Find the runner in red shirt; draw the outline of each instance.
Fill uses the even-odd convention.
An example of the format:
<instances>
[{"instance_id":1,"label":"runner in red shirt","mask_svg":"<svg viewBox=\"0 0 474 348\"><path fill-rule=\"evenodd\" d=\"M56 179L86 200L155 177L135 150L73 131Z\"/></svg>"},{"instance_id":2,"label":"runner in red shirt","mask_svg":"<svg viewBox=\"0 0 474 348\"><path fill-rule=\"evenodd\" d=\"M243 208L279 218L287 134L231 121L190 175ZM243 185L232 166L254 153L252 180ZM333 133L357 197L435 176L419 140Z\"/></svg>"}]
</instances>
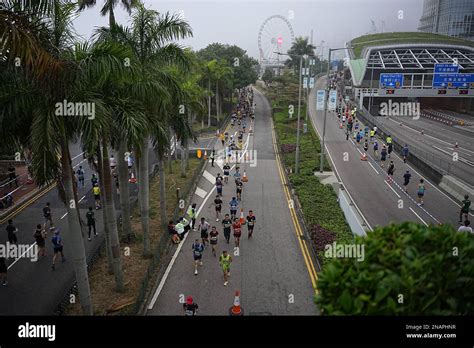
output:
<instances>
[{"instance_id":1,"label":"runner in red shirt","mask_svg":"<svg viewBox=\"0 0 474 348\"><path fill-rule=\"evenodd\" d=\"M240 243L241 231L241 226L240 219L236 218L235 218L232 226L234 230L235 244L236 247L239 247Z\"/></svg>"}]
</instances>

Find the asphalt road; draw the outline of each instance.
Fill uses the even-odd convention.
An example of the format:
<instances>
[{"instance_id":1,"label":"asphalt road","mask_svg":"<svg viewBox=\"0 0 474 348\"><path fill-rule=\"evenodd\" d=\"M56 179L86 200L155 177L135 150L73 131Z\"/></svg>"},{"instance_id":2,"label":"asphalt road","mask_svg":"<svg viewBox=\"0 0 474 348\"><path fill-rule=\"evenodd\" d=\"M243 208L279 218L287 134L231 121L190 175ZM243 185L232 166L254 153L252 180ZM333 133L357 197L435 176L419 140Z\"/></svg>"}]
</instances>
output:
<instances>
[{"instance_id":1,"label":"asphalt road","mask_svg":"<svg viewBox=\"0 0 474 348\"><path fill-rule=\"evenodd\" d=\"M248 143L247 151L251 160L256 153L257 161L255 166L249 163L241 164L241 172L246 171L249 181L244 187L241 205L246 216L249 209L253 210L257 220L253 239L247 240L247 228L243 225L241 245L237 256L235 252L233 238L228 246L223 236L221 221L215 222L215 211L213 203L216 193L214 185L215 177L221 170L222 161L216 161L214 168L207 162L205 175L199 181L197 190L203 197L195 194L193 200L200 208L198 218L205 217L211 225L215 225L220 233L217 247L218 255L224 250L229 251L233 258L230 281L227 287L223 285L223 278L218 259L213 256L209 247L204 250L203 265L199 270L199 274L195 277L191 246L195 239L200 237L200 233L191 231L181 244L150 301L148 315L183 315L182 303L187 296L192 296L199 307L199 315L228 315L228 310L233 304L235 291L239 290L241 294L240 299L245 315L311 315L317 313L313 302L314 290L297 239L279 174L272 143L270 107L265 98L255 91L256 115L254 127L255 135L244 138ZM225 185L223 191L223 214L230 212L228 204L235 191L235 183L229 179L229 184ZM233 127L228 131L232 133L237 129ZM215 149L222 148L219 142Z\"/></svg>"},{"instance_id":2,"label":"asphalt road","mask_svg":"<svg viewBox=\"0 0 474 348\"><path fill-rule=\"evenodd\" d=\"M63 264L58 259L55 272L51 270L53 251L51 240L52 233L48 234L46 241L46 257L35 262L30 259L23 257L17 260L9 259L8 286L0 286L0 315L51 315L62 297L66 295L67 287L70 281L75 276L72 262L67 260L70 253L69 243L70 239L66 215L66 209L58 196L57 189L54 188L12 217L17 230L18 244L31 244L35 242L33 235L37 224L43 224L43 215L42 210L47 201L51 203L52 215L55 226L60 228L64 246L64 253L67 261ZM94 199L91 191L92 185L90 180L92 172L87 163L83 158L80 146L72 144L70 149L75 169L81 164L86 171L84 188L79 186L78 192L80 215L85 220L85 215L89 206L94 206ZM104 238L103 229L102 210L95 210L96 226L99 233L98 237L89 242L86 233L84 241L88 257L96 250ZM4 244L7 240L6 223L0 227L0 243ZM149 151L150 170L157 161L153 151ZM137 195L136 185L131 184L131 196ZM116 209L120 209L118 197L114 190Z\"/></svg>"},{"instance_id":3,"label":"asphalt road","mask_svg":"<svg viewBox=\"0 0 474 348\"><path fill-rule=\"evenodd\" d=\"M405 221L411 221L428 224L451 223L457 227L460 207L459 203L454 201L425 178L414 168L408 164L404 164L397 154L392 153L392 159L395 166L394 183L390 184L386 182L388 161L383 169L379 161L374 159L371 145L368 152L369 161L360 161L362 144L358 148L351 139L347 141L345 135L345 129L340 129L337 116L332 112L328 112L326 128L326 149L339 177L352 197L368 223L373 228L378 225L383 226L392 222L397 223ZM319 135L322 136L323 122L323 111L316 111L316 102L309 102L311 119ZM421 177L426 181L425 204L421 207L416 204L416 187ZM404 192L402 186L405 170L410 170L412 177L408 189L408 195ZM311 94L310 100L316 101L316 90L325 88L325 78L319 78Z\"/></svg>"}]
</instances>

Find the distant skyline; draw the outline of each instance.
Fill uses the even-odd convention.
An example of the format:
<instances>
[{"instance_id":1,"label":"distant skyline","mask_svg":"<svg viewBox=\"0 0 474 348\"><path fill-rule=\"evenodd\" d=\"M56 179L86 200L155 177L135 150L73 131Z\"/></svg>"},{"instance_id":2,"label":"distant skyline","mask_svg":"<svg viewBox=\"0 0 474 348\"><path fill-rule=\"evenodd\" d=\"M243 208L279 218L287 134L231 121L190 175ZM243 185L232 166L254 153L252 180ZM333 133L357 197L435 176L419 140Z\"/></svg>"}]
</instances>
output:
<instances>
[{"instance_id":1,"label":"distant skyline","mask_svg":"<svg viewBox=\"0 0 474 348\"><path fill-rule=\"evenodd\" d=\"M145 6L161 12L169 12L183 15L192 27L194 36L179 43L198 50L214 42L234 44L246 50L249 55L257 59L260 57L257 43L259 30L265 19L273 15L281 15L287 18L291 24L295 36L309 36L313 28L313 44L318 46L323 39L329 47L340 47L349 40L372 31L372 19L378 32L401 31L416 31L422 11L423 0L296 0L292 1L248 0L244 1L224 0L214 1L194 0L176 1L144 0ZM99 14L104 1L98 0L97 6L80 13L74 23L77 33L86 39L90 38L95 28L108 25L108 18ZM123 25L129 25L130 17L119 4L115 10L117 22ZM269 45L270 35L278 35L279 29L283 29L283 36L287 35L284 27L275 22L273 27L265 31L266 39Z\"/></svg>"}]
</instances>

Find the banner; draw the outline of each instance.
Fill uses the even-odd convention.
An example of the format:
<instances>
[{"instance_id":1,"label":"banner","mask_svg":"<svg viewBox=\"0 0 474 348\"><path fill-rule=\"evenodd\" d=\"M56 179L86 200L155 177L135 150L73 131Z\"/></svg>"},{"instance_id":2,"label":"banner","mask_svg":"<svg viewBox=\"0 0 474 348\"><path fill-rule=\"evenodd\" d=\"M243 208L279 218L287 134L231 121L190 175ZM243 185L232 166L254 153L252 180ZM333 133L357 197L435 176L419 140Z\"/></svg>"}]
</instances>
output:
<instances>
[{"instance_id":1,"label":"banner","mask_svg":"<svg viewBox=\"0 0 474 348\"><path fill-rule=\"evenodd\" d=\"M337 99L337 90L330 90L329 95L328 106L328 110L333 111L336 109Z\"/></svg>"},{"instance_id":2,"label":"banner","mask_svg":"<svg viewBox=\"0 0 474 348\"><path fill-rule=\"evenodd\" d=\"M317 92L316 109L319 110L324 110L325 91L326 90L318 90Z\"/></svg>"}]
</instances>

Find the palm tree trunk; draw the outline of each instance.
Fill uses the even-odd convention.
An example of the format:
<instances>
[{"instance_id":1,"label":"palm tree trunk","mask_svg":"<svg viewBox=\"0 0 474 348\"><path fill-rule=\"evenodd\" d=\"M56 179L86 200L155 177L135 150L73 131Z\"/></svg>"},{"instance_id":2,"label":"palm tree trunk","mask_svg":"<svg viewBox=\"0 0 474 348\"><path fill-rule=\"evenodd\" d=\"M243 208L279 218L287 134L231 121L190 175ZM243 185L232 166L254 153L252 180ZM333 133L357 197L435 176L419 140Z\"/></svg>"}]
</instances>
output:
<instances>
[{"instance_id":1,"label":"palm tree trunk","mask_svg":"<svg viewBox=\"0 0 474 348\"><path fill-rule=\"evenodd\" d=\"M174 144L173 144L174 142L172 134L173 134L171 130L170 129L171 136L171 140L173 140L169 142L169 144L167 158L168 171L171 175L172 171L172 149Z\"/></svg>"},{"instance_id":2,"label":"palm tree trunk","mask_svg":"<svg viewBox=\"0 0 474 348\"><path fill-rule=\"evenodd\" d=\"M208 125L207 127L209 128L211 124L211 80L209 76L208 85L208 94L209 92L208 99Z\"/></svg>"},{"instance_id":3,"label":"palm tree trunk","mask_svg":"<svg viewBox=\"0 0 474 348\"><path fill-rule=\"evenodd\" d=\"M159 163L159 167L160 189L160 207L161 223L163 230L165 230L168 222L166 200L166 184L165 179L164 160L163 155L159 154L158 155Z\"/></svg>"},{"instance_id":4,"label":"palm tree trunk","mask_svg":"<svg viewBox=\"0 0 474 348\"><path fill-rule=\"evenodd\" d=\"M216 117L218 123L219 121L219 94L218 85L218 81L216 81Z\"/></svg>"},{"instance_id":5,"label":"palm tree trunk","mask_svg":"<svg viewBox=\"0 0 474 348\"><path fill-rule=\"evenodd\" d=\"M186 140L184 140L181 145L181 166L180 165L181 172L180 174L182 178L186 177L186 153L185 148Z\"/></svg>"},{"instance_id":6,"label":"palm tree trunk","mask_svg":"<svg viewBox=\"0 0 474 348\"><path fill-rule=\"evenodd\" d=\"M185 167L187 172L189 169L189 142L186 143L185 154L186 154L185 161L186 162Z\"/></svg>"},{"instance_id":7,"label":"palm tree trunk","mask_svg":"<svg viewBox=\"0 0 474 348\"><path fill-rule=\"evenodd\" d=\"M150 253L149 228L149 177L148 168L149 164L148 155L148 137L144 137L141 148L141 153L139 163L139 195L141 218L142 227L143 235L143 255L147 257Z\"/></svg>"},{"instance_id":8,"label":"palm tree trunk","mask_svg":"<svg viewBox=\"0 0 474 348\"><path fill-rule=\"evenodd\" d=\"M103 208L107 210L107 224L109 229L110 239L110 245L112 253L112 264L114 273L116 288L118 292L124 292L124 284L120 245L117 226L117 221L115 211L115 206L112 188L112 183L108 152L107 142L104 137L102 141L103 159L103 171L104 181Z\"/></svg>"},{"instance_id":9,"label":"palm tree trunk","mask_svg":"<svg viewBox=\"0 0 474 348\"><path fill-rule=\"evenodd\" d=\"M113 263L112 250L110 244L110 233L107 222L108 220L107 210L103 207L102 211L103 221L105 240L105 245L108 264L108 274L113 275ZM104 195L105 191L104 182L103 155L100 145L99 145L97 150L98 164L97 168L99 177L99 184L100 190Z\"/></svg>"},{"instance_id":10,"label":"palm tree trunk","mask_svg":"<svg viewBox=\"0 0 474 348\"><path fill-rule=\"evenodd\" d=\"M61 158L63 170L63 182L65 194L68 224L68 232L71 237L71 242L68 246L72 251L71 253L75 274L82 311L84 315L93 315L90 287L88 276L86 254L83 235L79 221L79 214L77 202L74 198L73 183L71 162L69 160L69 150L67 140L63 139L61 148L62 154Z\"/></svg>"},{"instance_id":11,"label":"palm tree trunk","mask_svg":"<svg viewBox=\"0 0 474 348\"><path fill-rule=\"evenodd\" d=\"M126 235L128 243L132 238L131 217L130 199L129 184L128 163L125 157L125 153L127 149L127 144L125 140L120 143L117 155L119 187L120 191L120 201L122 217L122 236Z\"/></svg>"}]
</instances>

